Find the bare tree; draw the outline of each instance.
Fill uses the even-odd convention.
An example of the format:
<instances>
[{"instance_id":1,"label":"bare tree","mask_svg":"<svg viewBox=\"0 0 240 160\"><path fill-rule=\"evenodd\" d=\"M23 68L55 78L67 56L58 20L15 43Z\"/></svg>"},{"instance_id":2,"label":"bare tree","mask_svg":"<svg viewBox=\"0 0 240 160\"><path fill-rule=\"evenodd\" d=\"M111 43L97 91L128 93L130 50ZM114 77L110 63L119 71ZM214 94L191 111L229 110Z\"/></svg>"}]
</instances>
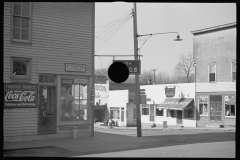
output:
<instances>
[{"instance_id":1,"label":"bare tree","mask_svg":"<svg viewBox=\"0 0 240 160\"><path fill-rule=\"evenodd\" d=\"M191 53L190 53L186 55L181 55L179 59L179 61L176 65L174 69L174 73L177 78L179 81L179 83L183 83L187 82L188 83L193 82L192 79L193 81L194 73L193 58ZM185 80L182 78L185 77Z\"/></svg>"},{"instance_id":2,"label":"bare tree","mask_svg":"<svg viewBox=\"0 0 240 160\"><path fill-rule=\"evenodd\" d=\"M140 84L145 85L145 84L149 84L149 81L153 82L153 75L151 71L143 71L139 77Z\"/></svg>"}]
</instances>

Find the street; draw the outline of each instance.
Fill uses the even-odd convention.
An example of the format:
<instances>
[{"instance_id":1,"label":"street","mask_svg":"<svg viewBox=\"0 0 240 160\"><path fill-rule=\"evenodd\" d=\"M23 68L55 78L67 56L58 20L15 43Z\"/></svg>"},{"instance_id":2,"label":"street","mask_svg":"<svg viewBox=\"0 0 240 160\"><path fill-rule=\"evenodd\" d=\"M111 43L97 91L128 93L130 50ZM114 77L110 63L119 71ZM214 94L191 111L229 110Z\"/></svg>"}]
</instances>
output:
<instances>
[{"instance_id":1,"label":"street","mask_svg":"<svg viewBox=\"0 0 240 160\"><path fill-rule=\"evenodd\" d=\"M99 129L98 127L95 132L94 137L87 137L75 139L64 139L30 142L36 146L42 146L43 148L28 149L22 150L12 150L4 151L4 156L23 157L29 156L36 157L190 157L197 158L201 157L224 158L235 158L235 132L194 131L172 131L150 130L143 130L143 137L136 137L136 130ZM56 148L45 148L51 146ZM23 142L18 145L24 144Z\"/></svg>"}]
</instances>

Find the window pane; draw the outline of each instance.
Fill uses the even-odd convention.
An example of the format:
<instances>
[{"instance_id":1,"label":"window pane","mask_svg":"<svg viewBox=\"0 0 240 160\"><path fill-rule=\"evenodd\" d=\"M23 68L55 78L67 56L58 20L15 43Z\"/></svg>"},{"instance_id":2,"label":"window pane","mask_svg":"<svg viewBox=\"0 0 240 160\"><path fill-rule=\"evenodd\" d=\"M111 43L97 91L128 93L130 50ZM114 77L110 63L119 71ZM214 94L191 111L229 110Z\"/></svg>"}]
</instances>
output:
<instances>
[{"instance_id":1,"label":"window pane","mask_svg":"<svg viewBox=\"0 0 240 160\"><path fill-rule=\"evenodd\" d=\"M202 115L203 115L203 104L199 104L199 114Z\"/></svg>"},{"instance_id":2,"label":"window pane","mask_svg":"<svg viewBox=\"0 0 240 160\"><path fill-rule=\"evenodd\" d=\"M22 28L26 28L24 29L29 28L29 19L27 18L22 18Z\"/></svg>"},{"instance_id":3,"label":"window pane","mask_svg":"<svg viewBox=\"0 0 240 160\"><path fill-rule=\"evenodd\" d=\"M203 115L208 115L208 105L206 104L204 104L203 111Z\"/></svg>"},{"instance_id":4,"label":"window pane","mask_svg":"<svg viewBox=\"0 0 240 160\"><path fill-rule=\"evenodd\" d=\"M229 105L226 105L225 103L225 116L230 116L230 109Z\"/></svg>"},{"instance_id":5,"label":"window pane","mask_svg":"<svg viewBox=\"0 0 240 160\"><path fill-rule=\"evenodd\" d=\"M29 29L22 29L22 40L29 40Z\"/></svg>"},{"instance_id":6,"label":"window pane","mask_svg":"<svg viewBox=\"0 0 240 160\"><path fill-rule=\"evenodd\" d=\"M156 116L163 116L163 109L160 109L156 108Z\"/></svg>"},{"instance_id":7,"label":"window pane","mask_svg":"<svg viewBox=\"0 0 240 160\"><path fill-rule=\"evenodd\" d=\"M20 39L20 28L13 28L13 39Z\"/></svg>"},{"instance_id":8,"label":"window pane","mask_svg":"<svg viewBox=\"0 0 240 160\"><path fill-rule=\"evenodd\" d=\"M13 16L13 27L20 27L20 23L21 19L22 18L18 17Z\"/></svg>"},{"instance_id":9,"label":"window pane","mask_svg":"<svg viewBox=\"0 0 240 160\"><path fill-rule=\"evenodd\" d=\"M231 105L231 116L235 116L235 105Z\"/></svg>"},{"instance_id":10,"label":"window pane","mask_svg":"<svg viewBox=\"0 0 240 160\"><path fill-rule=\"evenodd\" d=\"M232 71L235 72L236 72L236 63L232 63L232 68L233 66Z\"/></svg>"},{"instance_id":11,"label":"window pane","mask_svg":"<svg viewBox=\"0 0 240 160\"><path fill-rule=\"evenodd\" d=\"M16 15L21 15L21 2L15 2L14 5L14 10L13 14Z\"/></svg>"},{"instance_id":12,"label":"window pane","mask_svg":"<svg viewBox=\"0 0 240 160\"><path fill-rule=\"evenodd\" d=\"M26 68L27 70L27 62L21 61L14 61L13 64L13 75L26 75L27 71Z\"/></svg>"},{"instance_id":13,"label":"window pane","mask_svg":"<svg viewBox=\"0 0 240 160\"><path fill-rule=\"evenodd\" d=\"M215 65L210 65L210 73L215 73Z\"/></svg>"},{"instance_id":14,"label":"window pane","mask_svg":"<svg viewBox=\"0 0 240 160\"><path fill-rule=\"evenodd\" d=\"M210 82L212 81L215 81L215 73L211 73L209 74Z\"/></svg>"},{"instance_id":15,"label":"window pane","mask_svg":"<svg viewBox=\"0 0 240 160\"><path fill-rule=\"evenodd\" d=\"M22 16L26 17L30 17L30 5L26 5L24 3L22 6Z\"/></svg>"}]
</instances>

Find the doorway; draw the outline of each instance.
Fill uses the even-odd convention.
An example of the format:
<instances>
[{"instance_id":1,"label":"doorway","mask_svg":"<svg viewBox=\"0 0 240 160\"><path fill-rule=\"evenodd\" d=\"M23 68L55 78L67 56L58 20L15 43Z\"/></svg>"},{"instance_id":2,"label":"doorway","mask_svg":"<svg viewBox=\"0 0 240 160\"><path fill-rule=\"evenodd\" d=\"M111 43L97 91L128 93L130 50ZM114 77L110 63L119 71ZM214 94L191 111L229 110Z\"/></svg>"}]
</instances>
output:
<instances>
[{"instance_id":1,"label":"doorway","mask_svg":"<svg viewBox=\"0 0 240 160\"><path fill-rule=\"evenodd\" d=\"M39 98L39 121L38 132L41 134L47 134L56 133L56 87L54 86L40 86Z\"/></svg>"},{"instance_id":2,"label":"doorway","mask_svg":"<svg viewBox=\"0 0 240 160\"><path fill-rule=\"evenodd\" d=\"M217 123L217 122L221 123L222 121L222 95L210 95L210 122Z\"/></svg>"},{"instance_id":3,"label":"doorway","mask_svg":"<svg viewBox=\"0 0 240 160\"><path fill-rule=\"evenodd\" d=\"M181 110L177 110L177 124L182 124L182 111Z\"/></svg>"}]
</instances>

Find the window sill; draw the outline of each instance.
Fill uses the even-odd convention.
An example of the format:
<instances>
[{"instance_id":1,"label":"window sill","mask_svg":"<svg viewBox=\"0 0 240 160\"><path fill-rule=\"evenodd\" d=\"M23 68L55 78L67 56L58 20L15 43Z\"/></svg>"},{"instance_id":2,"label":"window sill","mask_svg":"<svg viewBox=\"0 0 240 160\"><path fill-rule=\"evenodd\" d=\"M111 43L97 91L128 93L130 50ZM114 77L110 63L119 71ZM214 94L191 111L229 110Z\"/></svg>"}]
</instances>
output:
<instances>
[{"instance_id":1,"label":"window sill","mask_svg":"<svg viewBox=\"0 0 240 160\"><path fill-rule=\"evenodd\" d=\"M225 118L233 119L237 117L235 116L225 116Z\"/></svg>"},{"instance_id":2,"label":"window sill","mask_svg":"<svg viewBox=\"0 0 240 160\"><path fill-rule=\"evenodd\" d=\"M208 117L208 115L199 115L202 117Z\"/></svg>"},{"instance_id":3,"label":"window sill","mask_svg":"<svg viewBox=\"0 0 240 160\"><path fill-rule=\"evenodd\" d=\"M18 76L20 77L14 76L15 77L11 76L10 79L24 80L31 80L31 78L27 77L26 77Z\"/></svg>"},{"instance_id":4,"label":"window sill","mask_svg":"<svg viewBox=\"0 0 240 160\"><path fill-rule=\"evenodd\" d=\"M21 44L32 45L32 42L28 41L20 40L11 40L12 43L17 44Z\"/></svg>"}]
</instances>

